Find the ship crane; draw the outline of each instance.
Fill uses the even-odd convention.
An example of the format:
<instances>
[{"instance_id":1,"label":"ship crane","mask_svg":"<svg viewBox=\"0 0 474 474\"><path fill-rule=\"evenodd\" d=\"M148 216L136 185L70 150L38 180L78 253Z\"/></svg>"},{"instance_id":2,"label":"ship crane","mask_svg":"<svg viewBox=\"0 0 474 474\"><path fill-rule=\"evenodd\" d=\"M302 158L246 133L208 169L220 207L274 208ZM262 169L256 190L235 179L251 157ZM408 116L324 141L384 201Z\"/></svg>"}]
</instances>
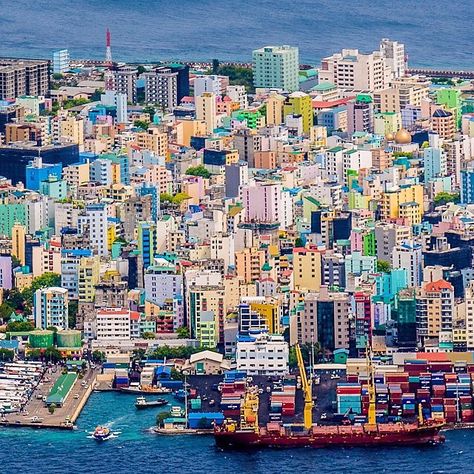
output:
<instances>
[{"instance_id":1,"label":"ship crane","mask_svg":"<svg viewBox=\"0 0 474 474\"><path fill-rule=\"evenodd\" d=\"M304 427L308 430L310 430L313 424L312 419L312 410L313 406L312 393L312 379L308 380L302 354L301 349L298 342L295 347L297 359L301 380L303 393L304 393Z\"/></svg>"}]
</instances>

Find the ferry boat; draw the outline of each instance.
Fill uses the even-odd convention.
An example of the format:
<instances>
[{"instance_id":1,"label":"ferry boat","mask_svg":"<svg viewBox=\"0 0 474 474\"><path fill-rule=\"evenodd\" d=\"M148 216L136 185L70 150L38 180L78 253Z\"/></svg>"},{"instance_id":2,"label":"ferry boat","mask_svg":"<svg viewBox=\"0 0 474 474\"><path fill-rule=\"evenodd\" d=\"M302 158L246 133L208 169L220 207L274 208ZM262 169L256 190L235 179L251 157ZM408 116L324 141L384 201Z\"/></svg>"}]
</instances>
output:
<instances>
[{"instance_id":1,"label":"ferry boat","mask_svg":"<svg viewBox=\"0 0 474 474\"><path fill-rule=\"evenodd\" d=\"M284 426L280 423L268 423L266 427L260 427L258 423L258 412L259 402L258 389L252 387L247 389L241 411L240 424L233 420L225 420L221 426L215 426L214 431L216 445L221 448L276 447L280 448L299 447L311 447L316 448L344 446L354 447L361 446L417 446L443 443L445 439L444 435L440 434L440 430L444 427L444 422L435 420L424 421L420 404L418 421L413 423L376 423L376 400L374 374L370 349L367 350L368 385L369 401L368 422L361 426L317 426L312 423L312 409L313 405L311 380L308 381L300 347L296 344L296 352L305 399L304 408L304 425Z\"/></svg>"},{"instance_id":2,"label":"ferry boat","mask_svg":"<svg viewBox=\"0 0 474 474\"><path fill-rule=\"evenodd\" d=\"M136 401L135 406L138 409L143 409L148 408L159 407L164 406L168 404L168 401L162 398L159 398L155 400L146 400L146 398L142 396L141 397L137 397Z\"/></svg>"},{"instance_id":3,"label":"ferry boat","mask_svg":"<svg viewBox=\"0 0 474 474\"><path fill-rule=\"evenodd\" d=\"M108 439L112 436L112 433L110 429L106 427L101 426L97 426L92 434L93 438L98 441L104 441Z\"/></svg>"}]
</instances>

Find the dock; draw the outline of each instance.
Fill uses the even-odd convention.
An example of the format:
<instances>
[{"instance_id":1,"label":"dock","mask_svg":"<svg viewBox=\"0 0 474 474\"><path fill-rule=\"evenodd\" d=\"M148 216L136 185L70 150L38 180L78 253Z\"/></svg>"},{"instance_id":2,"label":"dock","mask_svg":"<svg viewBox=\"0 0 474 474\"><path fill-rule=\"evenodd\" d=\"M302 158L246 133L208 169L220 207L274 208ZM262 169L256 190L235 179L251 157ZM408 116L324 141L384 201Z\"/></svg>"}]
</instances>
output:
<instances>
[{"instance_id":1,"label":"dock","mask_svg":"<svg viewBox=\"0 0 474 474\"><path fill-rule=\"evenodd\" d=\"M87 369L83 378L77 377L74 383L70 389L61 406L54 407L54 413L50 413L49 409L43 399L43 397L47 397L62 374L61 370L59 367L56 372L48 371L38 385L30 398L23 408L21 412L5 414L0 419L0 426L11 427L26 427L38 429L54 429L73 430L76 421L95 387L97 372L93 369ZM44 381L48 376L51 381Z\"/></svg>"}]
</instances>

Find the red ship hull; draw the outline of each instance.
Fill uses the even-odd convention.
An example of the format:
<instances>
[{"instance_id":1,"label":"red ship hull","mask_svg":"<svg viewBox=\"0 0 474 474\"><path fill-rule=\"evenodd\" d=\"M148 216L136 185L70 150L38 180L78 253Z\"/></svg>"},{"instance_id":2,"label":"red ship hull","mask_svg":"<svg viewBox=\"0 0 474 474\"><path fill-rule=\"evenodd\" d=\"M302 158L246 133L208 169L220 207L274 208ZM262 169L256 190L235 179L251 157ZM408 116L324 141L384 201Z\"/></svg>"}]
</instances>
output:
<instances>
[{"instance_id":1,"label":"red ship hull","mask_svg":"<svg viewBox=\"0 0 474 474\"><path fill-rule=\"evenodd\" d=\"M374 431L361 427L315 427L309 432L292 432L282 428L278 431L268 431L263 427L259 432L239 430L233 432L220 429L216 429L215 438L217 446L223 448L241 448L258 447L281 448L294 448L303 447L320 448L344 446L351 447L390 446L417 446L444 443L444 436L439 433L441 425L418 426L417 424L387 424L379 425Z\"/></svg>"}]
</instances>

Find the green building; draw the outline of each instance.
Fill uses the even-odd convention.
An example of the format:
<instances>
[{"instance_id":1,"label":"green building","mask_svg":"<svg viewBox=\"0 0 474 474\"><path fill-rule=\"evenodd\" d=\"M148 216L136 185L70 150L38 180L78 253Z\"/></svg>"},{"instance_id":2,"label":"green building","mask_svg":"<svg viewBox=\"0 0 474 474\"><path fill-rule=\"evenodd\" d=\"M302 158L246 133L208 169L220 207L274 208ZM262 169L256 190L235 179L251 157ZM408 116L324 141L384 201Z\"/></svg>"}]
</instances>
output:
<instances>
[{"instance_id":1,"label":"green building","mask_svg":"<svg viewBox=\"0 0 474 474\"><path fill-rule=\"evenodd\" d=\"M363 255L368 256L376 256L376 245L375 234L374 230L371 230L363 236Z\"/></svg>"},{"instance_id":2,"label":"green building","mask_svg":"<svg viewBox=\"0 0 474 474\"><path fill-rule=\"evenodd\" d=\"M279 89L289 92L297 91L299 88L299 53L298 48L285 45L283 46L267 46L253 51L253 64L254 86L257 88L267 88Z\"/></svg>"},{"instance_id":3,"label":"green building","mask_svg":"<svg viewBox=\"0 0 474 474\"><path fill-rule=\"evenodd\" d=\"M461 91L457 89L451 88L441 88L436 91L436 103L440 105L444 105L455 113L456 119L456 123L458 127L461 125Z\"/></svg>"},{"instance_id":4,"label":"green building","mask_svg":"<svg viewBox=\"0 0 474 474\"><path fill-rule=\"evenodd\" d=\"M10 203L8 204L0 204L0 234L11 238L12 229L15 223L18 223L27 227L28 223L28 216L26 206L23 204Z\"/></svg>"}]
</instances>

